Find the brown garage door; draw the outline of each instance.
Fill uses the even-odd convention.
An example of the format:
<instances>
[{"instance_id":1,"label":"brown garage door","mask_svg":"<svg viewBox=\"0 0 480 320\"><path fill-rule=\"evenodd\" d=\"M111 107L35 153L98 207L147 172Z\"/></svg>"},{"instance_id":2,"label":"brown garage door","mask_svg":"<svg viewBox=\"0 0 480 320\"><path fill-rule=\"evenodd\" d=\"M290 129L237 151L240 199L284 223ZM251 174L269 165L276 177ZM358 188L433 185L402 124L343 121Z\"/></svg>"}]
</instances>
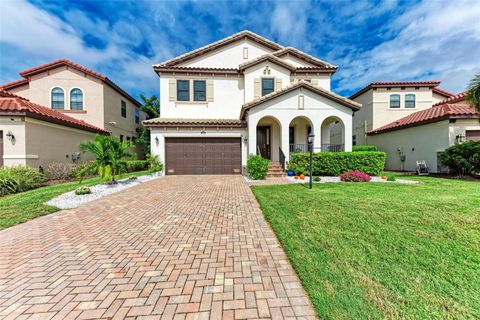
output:
<instances>
[{"instance_id":1,"label":"brown garage door","mask_svg":"<svg viewBox=\"0 0 480 320\"><path fill-rule=\"evenodd\" d=\"M241 174L241 138L166 138L166 173L180 175L192 174L196 175L203 174Z\"/></svg>"},{"instance_id":2,"label":"brown garage door","mask_svg":"<svg viewBox=\"0 0 480 320\"><path fill-rule=\"evenodd\" d=\"M480 141L480 130L467 130L466 133L466 140Z\"/></svg>"}]
</instances>

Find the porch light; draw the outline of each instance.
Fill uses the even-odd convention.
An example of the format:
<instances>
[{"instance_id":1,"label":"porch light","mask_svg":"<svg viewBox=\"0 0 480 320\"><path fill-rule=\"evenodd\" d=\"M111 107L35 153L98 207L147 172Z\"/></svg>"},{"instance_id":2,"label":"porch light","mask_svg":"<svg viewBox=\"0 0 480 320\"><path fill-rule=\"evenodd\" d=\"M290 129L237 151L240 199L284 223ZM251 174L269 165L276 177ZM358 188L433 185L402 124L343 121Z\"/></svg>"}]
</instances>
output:
<instances>
[{"instance_id":1,"label":"porch light","mask_svg":"<svg viewBox=\"0 0 480 320\"><path fill-rule=\"evenodd\" d=\"M310 145L313 144L315 135L312 133L311 132L308 136L308 142Z\"/></svg>"},{"instance_id":2,"label":"porch light","mask_svg":"<svg viewBox=\"0 0 480 320\"><path fill-rule=\"evenodd\" d=\"M461 135L457 135L455 139L455 143L457 144L462 143L466 141L466 137L467 136L463 135L459 134Z\"/></svg>"},{"instance_id":3,"label":"porch light","mask_svg":"<svg viewBox=\"0 0 480 320\"><path fill-rule=\"evenodd\" d=\"M159 144L159 138L157 137L155 137L155 142L158 147Z\"/></svg>"},{"instance_id":4,"label":"porch light","mask_svg":"<svg viewBox=\"0 0 480 320\"><path fill-rule=\"evenodd\" d=\"M7 139L11 141L14 140L15 140L15 138L14 134L10 131L8 131L8 133L6 135Z\"/></svg>"}]
</instances>

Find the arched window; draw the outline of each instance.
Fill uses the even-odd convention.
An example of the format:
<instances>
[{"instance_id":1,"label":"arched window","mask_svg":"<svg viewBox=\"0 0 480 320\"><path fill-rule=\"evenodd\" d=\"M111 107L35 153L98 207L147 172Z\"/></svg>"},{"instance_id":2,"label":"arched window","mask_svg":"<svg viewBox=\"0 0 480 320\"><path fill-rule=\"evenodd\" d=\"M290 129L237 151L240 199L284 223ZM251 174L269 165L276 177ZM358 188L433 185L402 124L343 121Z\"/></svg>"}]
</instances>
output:
<instances>
[{"instance_id":1,"label":"arched window","mask_svg":"<svg viewBox=\"0 0 480 320\"><path fill-rule=\"evenodd\" d=\"M406 94L405 97L405 108L415 108L415 94Z\"/></svg>"},{"instance_id":2,"label":"arched window","mask_svg":"<svg viewBox=\"0 0 480 320\"><path fill-rule=\"evenodd\" d=\"M390 95L390 108L400 108L400 95L398 94L394 94Z\"/></svg>"},{"instance_id":3,"label":"arched window","mask_svg":"<svg viewBox=\"0 0 480 320\"><path fill-rule=\"evenodd\" d=\"M83 110L83 93L80 89L76 88L75 88L70 91L70 109L73 110Z\"/></svg>"},{"instance_id":4,"label":"arched window","mask_svg":"<svg viewBox=\"0 0 480 320\"><path fill-rule=\"evenodd\" d=\"M59 87L56 87L52 89L51 94L51 108L54 109L63 109L65 108L64 97L64 91L63 89Z\"/></svg>"}]
</instances>

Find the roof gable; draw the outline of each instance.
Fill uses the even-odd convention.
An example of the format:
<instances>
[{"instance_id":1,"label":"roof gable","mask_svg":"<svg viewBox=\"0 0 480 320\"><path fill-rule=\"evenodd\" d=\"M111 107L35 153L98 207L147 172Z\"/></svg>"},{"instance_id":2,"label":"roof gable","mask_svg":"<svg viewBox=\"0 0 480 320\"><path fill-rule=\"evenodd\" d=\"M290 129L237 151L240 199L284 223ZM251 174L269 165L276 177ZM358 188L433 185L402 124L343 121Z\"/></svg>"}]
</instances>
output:
<instances>
[{"instance_id":1,"label":"roof gable","mask_svg":"<svg viewBox=\"0 0 480 320\"><path fill-rule=\"evenodd\" d=\"M327 62L312 56L306 53L292 47L287 47L273 53L274 55L278 57L282 57L286 55L291 55L298 59L299 59L308 63L309 64L319 67L323 68L336 69L337 67Z\"/></svg>"},{"instance_id":2,"label":"roof gable","mask_svg":"<svg viewBox=\"0 0 480 320\"><path fill-rule=\"evenodd\" d=\"M225 38L202 47L186 53L158 64L154 65L154 67L172 67L191 60L198 57L214 51L229 45L236 42L246 39L250 40L274 51L279 50L283 48L281 45L258 35L248 30L244 30Z\"/></svg>"},{"instance_id":3,"label":"roof gable","mask_svg":"<svg viewBox=\"0 0 480 320\"><path fill-rule=\"evenodd\" d=\"M371 89L376 88L384 88L407 87L431 87L432 89L438 86L442 82L437 80L428 80L426 81L394 81L372 82L370 83L350 96L349 99L353 99L361 95Z\"/></svg>"},{"instance_id":4,"label":"roof gable","mask_svg":"<svg viewBox=\"0 0 480 320\"><path fill-rule=\"evenodd\" d=\"M300 88L304 88L312 92L327 98L349 108L353 110L358 110L361 108L361 104L334 93L313 85L305 81L300 81L298 82L266 95L252 101L243 105L241 110L240 119L244 119L246 115L247 111L266 102L281 96L287 93L295 90Z\"/></svg>"},{"instance_id":5,"label":"roof gable","mask_svg":"<svg viewBox=\"0 0 480 320\"><path fill-rule=\"evenodd\" d=\"M286 69L291 71L295 71L296 69L294 66L283 60L271 54L267 54L260 57L246 62L240 65L239 68L240 71L244 71L246 69L256 65L263 62L268 61L280 66L284 67Z\"/></svg>"}]
</instances>

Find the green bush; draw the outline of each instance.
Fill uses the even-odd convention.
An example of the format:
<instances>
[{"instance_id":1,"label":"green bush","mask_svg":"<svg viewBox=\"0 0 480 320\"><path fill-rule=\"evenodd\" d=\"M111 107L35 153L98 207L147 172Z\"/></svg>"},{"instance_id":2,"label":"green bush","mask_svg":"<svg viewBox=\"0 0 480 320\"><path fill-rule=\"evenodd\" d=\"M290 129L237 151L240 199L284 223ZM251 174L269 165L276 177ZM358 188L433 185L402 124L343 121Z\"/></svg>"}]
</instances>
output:
<instances>
[{"instance_id":1,"label":"green bush","mask_svg":"<svg viewBox=\"0 0 480 320\"><path fill-rule=\"evenodd\" d=\"M480 172L480 141L468 141L463 143L454 145L446 149L441 155L441 160L442 164L449 167L450 173L454 174L463 175L468 174L473 176Z\"/></svg>"},{"instance_id":2,"label":"green bush","mask_svg":"<svg viewBox=\"0 0 480 320\"><path fill-rule=\"evenodd\" d=\"M138 171L147 170L149 166L149 161L147 160L128 160L123 163L125 163L126 171L129 172L134 172Z\"/></svg>"},{"instance_id":3,"label":"green bush","mask_svg":"<svg viewBox=\"0 0 480 320\"><path fill-rule=\"evenodd\" d=\"M160 161L159 157L156 155L149 155L147 158L148 166L148 170L153 173L155 172L159 172L163 171L164 167L164 165L162 161Z\"/></svg>"},{"instance_id":4,"label":"green bush","mask_svg":"<svg viewBox=\"0 0 480 320\"><path fill-rule=\"evenodd\" d=\"M91 193L91 189L88 187L80 187L76 189L75 192L76 195L84 195L89 194Z\"/></svg>"},{"instance_id":5,"label":"green bush","mask_svg":"<svg viewBox=\"0 0 480 320\"><path fill-rule=\"evenodd\" d=\"M39 170L35 168L23 166L17 166L15 167L0 168L0 196L3 196L9 194L21 192L25 191L39 187L44 180L43 174Z\"/></svg>"},{"instance_id":6,"label":"green bush","mask_svg":"<svg viewBox=\"0 0 480 320\"><path fill-rule=\"evenodd\" d=\"M357 146L352 146L352 152L372 151L378 151L377 147L372 145L355 145Z\"/></svg>"},{"instance_id":7,"label":"green bush","mask_svg":"<svg viewBox=\"0 0 480 320\"><path fill-rule=\"evenodd\" d=\"M396 177L392 175L388 175L387 177L387 181L394 182L396 181Z\"/></svg>"},{"instance_id":8,"label":"green bush","mask_svg":"<svg viewBox=\"0 0 480 320\"><path fill-rule=\"evenodd\" d=\"M313 154L313 175L338 176L344 172L356 170L375 176L383 171L386 159L386 154L383 152L321 152ZM309 153L292 153L288 168L292 170L297 174L309 174Z\"/></svg>"},{"instance_id":9,"label":"green bush","mask_svg":"<svg viewBox=\"0 0 480 320\"><path fill-rule=\"evenodd\" d=\"M249 175L252 179L257 180L265 179L265 177L267 173L269 160L261 157L262 156L256 155L250 155L250 156L247 161L247 171Z\"/></svg>"}]
</instances>

